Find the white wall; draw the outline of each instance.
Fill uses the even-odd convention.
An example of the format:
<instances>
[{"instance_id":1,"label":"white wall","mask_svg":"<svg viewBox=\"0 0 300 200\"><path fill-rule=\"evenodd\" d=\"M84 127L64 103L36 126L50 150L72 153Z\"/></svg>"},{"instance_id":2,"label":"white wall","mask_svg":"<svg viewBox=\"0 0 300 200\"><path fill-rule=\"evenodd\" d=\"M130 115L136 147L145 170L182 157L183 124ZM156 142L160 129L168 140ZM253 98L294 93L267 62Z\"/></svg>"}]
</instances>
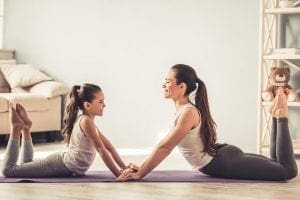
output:
<instances>
[{"instance_id":1,"label":"white wall","mask_svg":"<svg viewBox=\"0 0 300 200\"><path fill-rule=\"evenodd\" d=\"M189 64L195 67L199 75L207 84L210 100L211 109L218 126L219 140L238 145L247 151L256 151L257 116L258 48L259 0L220 0L216 1L198 0L173 1L161 0L84 0L6 0L4 32L4 47L16 49L18 62L31 63L45 71L57 79L70 85L85 82L99 83L103 88L106 95L106 102L107 106L104 117L97 122L104 133L119 147L149 147L155 143L159 135L167 131L174 113L172 102L163 99L161 93L161 85L168 68L174 64L181 63Z\"/></svg>"},{"instance_id":2,"label":"white wall","mask_svg":"<svg viewBox=\"0 0 300 200\"><path fill-rule=\"evenodd\" d=\"M3 14L4 8L4 0L0 0L0 48L3 48L3 16L4 12Z\"/></svg>"}]
</instances>

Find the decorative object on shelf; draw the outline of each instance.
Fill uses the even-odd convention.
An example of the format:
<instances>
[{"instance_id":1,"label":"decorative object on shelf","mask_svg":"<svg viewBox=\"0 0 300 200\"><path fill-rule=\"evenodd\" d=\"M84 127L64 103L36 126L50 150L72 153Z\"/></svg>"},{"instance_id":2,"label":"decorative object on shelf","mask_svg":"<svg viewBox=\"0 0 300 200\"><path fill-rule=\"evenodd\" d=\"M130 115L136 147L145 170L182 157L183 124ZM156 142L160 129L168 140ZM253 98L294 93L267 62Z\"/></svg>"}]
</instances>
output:
<instances>
[{"instance_id":1,"label":"decorative object on shelf","mask_svg":"<svg viewBox=\"0 0 300 200\"><path fill-rule=\"evenodd\" d=\"M297 7L300 6L300 0L298 0L293 3L293 7Z\"/></svg>"},{"instance_id":2,"label":"decorative object on shelf","mask_svg":"<svg viewBox=\"0 0 300 200\"><path fill-rule=\"evenodd\" d=\"M292 0L280 0L279 5L280 8L289 8L293 7L294 3L294 1Z\"/></svg>"},{"instance_id":3,"label":"decorative object on shelf","mask_svg":"<svg viewBox=\"0 0 300 200\"><path fill-rule=\"evenodd\" d=\"M289 92L288 101L295 101L296 97L294 92L292 88L288 83L290 79L290 68L286 66L284 67L272 67L271 70L269 78L269 83L267 88L262 94L262 99L265 101L272 101L274 98L279 87L281 87L289 89Z\"/></svg>"}]
</instances>

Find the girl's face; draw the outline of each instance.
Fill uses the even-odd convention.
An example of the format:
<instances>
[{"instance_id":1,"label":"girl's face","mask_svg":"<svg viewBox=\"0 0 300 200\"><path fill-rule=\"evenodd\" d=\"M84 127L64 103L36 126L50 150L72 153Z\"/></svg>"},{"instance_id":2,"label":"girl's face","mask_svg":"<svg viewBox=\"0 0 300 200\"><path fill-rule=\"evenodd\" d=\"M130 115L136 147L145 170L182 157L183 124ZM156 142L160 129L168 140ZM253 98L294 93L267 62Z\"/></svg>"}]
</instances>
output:
<instances>
[{"instance_id":1,"label":"girl's face","mask_svg":"<svg viewBox=\"0 0 300 200\"><path fill-rule=\"evenodd\" d=\"M90 102L84 102L86 103L85 108L86 112L91 115L96 116L101 116L103 115L103 111L105 106L104 99L104 93L101 91L98 92L94 94L95 98Z\"/></svg>"},{"instance_id":2,"label":"girl's face","mask_svg":"<svg viewBox=\"0 0 300 200\"><path fill-rule=\"evenodd\" d=\"M178 97L180 90L180 84L177 84L176 81L175 75L176 75L174 71L172 70L170 70L165 79L165 81L163 85L162 86L165 99L166 98L174 98Z\"/></svg>"}]
</instances>

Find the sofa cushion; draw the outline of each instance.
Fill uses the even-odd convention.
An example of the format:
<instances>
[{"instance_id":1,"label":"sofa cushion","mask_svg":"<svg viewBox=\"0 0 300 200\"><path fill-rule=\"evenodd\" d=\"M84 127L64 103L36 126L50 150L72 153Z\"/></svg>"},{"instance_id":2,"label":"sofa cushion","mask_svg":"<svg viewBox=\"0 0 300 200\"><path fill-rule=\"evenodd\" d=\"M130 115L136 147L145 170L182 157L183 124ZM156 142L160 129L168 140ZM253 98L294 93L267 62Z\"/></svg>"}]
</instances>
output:
<instances>
[{"instance_id":1,"label":"sofa cushion","mask_svg":"<svg viewBox=\"0 0 300 200\"><path fill-rule=\"evenodd\" d=\"M14 87L16 88L11 88L11 93L29 93L29 87Z\"/></svg>"},{"instance_id":2,"label":"sofa cushion","mask_svg":"<svg viewBox=\"0 0 300 200\"><path fill-rule=\"evenodd\" d=\"M38 70L27 64L1 64L1 69L3 73L5 78L9 84L11 88L18 87L23 87L30 86L43 81L51 80L54 78L52 78Z\"/></svg>"},{"instance_id":3,"label":"sofa cushion","mask_svg":"<svg viewBox=\"0 0 300 200\"><path fill-rule=\"evenodd\" d=\"M26 87L21 87L11 88L11 93L32 93L36 94L41 95L47 98L51 98L62 95L68 93L69 89L66 85L56 81L43 81L45 82L41 82L32 86Z\"/></svg>"},{"instance_id":4,"label":"sofa cushion","mask_svg":"<svg viewBox=\"0 0 300 200\"><path fill-rule=\"evenodd\" d=\"M19 103L23 105L27 111L45 111L49 109L49 100L45 97L44 96L30 93L0 93L1 105L1 112L7 112L8 110L8 102L5 103L5 101L4 102L5 105L6 103L6 108L2 108L3 100L4 100L9 101L13 103Z\"/></svg>"},{"instance_id":5,"label":"sofa cushion","mask_svg":"<svg viewBox=\"0 0 300 200\"><path fill-rule=\"evenodd\" d=\"M16 64L16 60L15 59L1 60L0 58L0 64Z\"/></svg>"},{"instance_id":6,"label":"sofa cushion","mask_svg":"<svg viewBox=\"0 0 300 200\"><path fill-rule=\"evenodd\" d=\"M46 81L36 84L29 88L29 91L32 93L34 93L42 95L48 98L50 98L65 94L69 91L69 88L65 85L59 82L55 81Z\"/></svg>"},{"instance_id":7,"label":"sofa cushion","mask_svg":"<svg viewBox=\"0 0 300 200\"><path fill-rule=\"evenodd\" d=\"M11 59L9 60L0 60L0 93L3 93L10 92L10 87L3 74L1 69L1 65L4 64L16 64L16 60L15 59Z\"/></svg>"},{"instance_id":8,"label":"sofa cushion","mask_svg":"<svg viewBox=\"0 0 300 200\"><path fill-rule=\"evenodd\" d=\"M0 71L0 93L5 93L10 92L10 88L8 83L5 78L1 70Z\"/></svg>"},{"instance_id":9,"label":"sofa cushion","mask_svg":"<svg viewBox=\"0 0 300 200\"><path fill-rule=\"evenodd\" d=\"M8 101L4 98L0 96L0 113L3 112L7 112L8 108Z\"/></svg>"}]
</instances>

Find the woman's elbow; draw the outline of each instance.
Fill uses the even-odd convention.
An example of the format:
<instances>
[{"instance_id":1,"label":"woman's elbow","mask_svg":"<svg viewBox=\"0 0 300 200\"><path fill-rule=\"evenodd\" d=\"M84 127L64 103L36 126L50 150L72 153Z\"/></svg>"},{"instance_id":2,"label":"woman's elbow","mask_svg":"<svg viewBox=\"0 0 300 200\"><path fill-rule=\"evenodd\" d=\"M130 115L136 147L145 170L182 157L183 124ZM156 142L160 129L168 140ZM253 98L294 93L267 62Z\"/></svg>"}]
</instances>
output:
<instances>
[{"instance_id":1,"label":"woman's elbow","mask_svg":"<svg viewBox=\"0 0 300 200\"><path fill-rule=\"evenodd\" d=\"M173 149L173 147L166 145L162 145L164 146L160 146L159 149L162 153L167 155L171 153Z\"/></svg>"}]
</instances>

